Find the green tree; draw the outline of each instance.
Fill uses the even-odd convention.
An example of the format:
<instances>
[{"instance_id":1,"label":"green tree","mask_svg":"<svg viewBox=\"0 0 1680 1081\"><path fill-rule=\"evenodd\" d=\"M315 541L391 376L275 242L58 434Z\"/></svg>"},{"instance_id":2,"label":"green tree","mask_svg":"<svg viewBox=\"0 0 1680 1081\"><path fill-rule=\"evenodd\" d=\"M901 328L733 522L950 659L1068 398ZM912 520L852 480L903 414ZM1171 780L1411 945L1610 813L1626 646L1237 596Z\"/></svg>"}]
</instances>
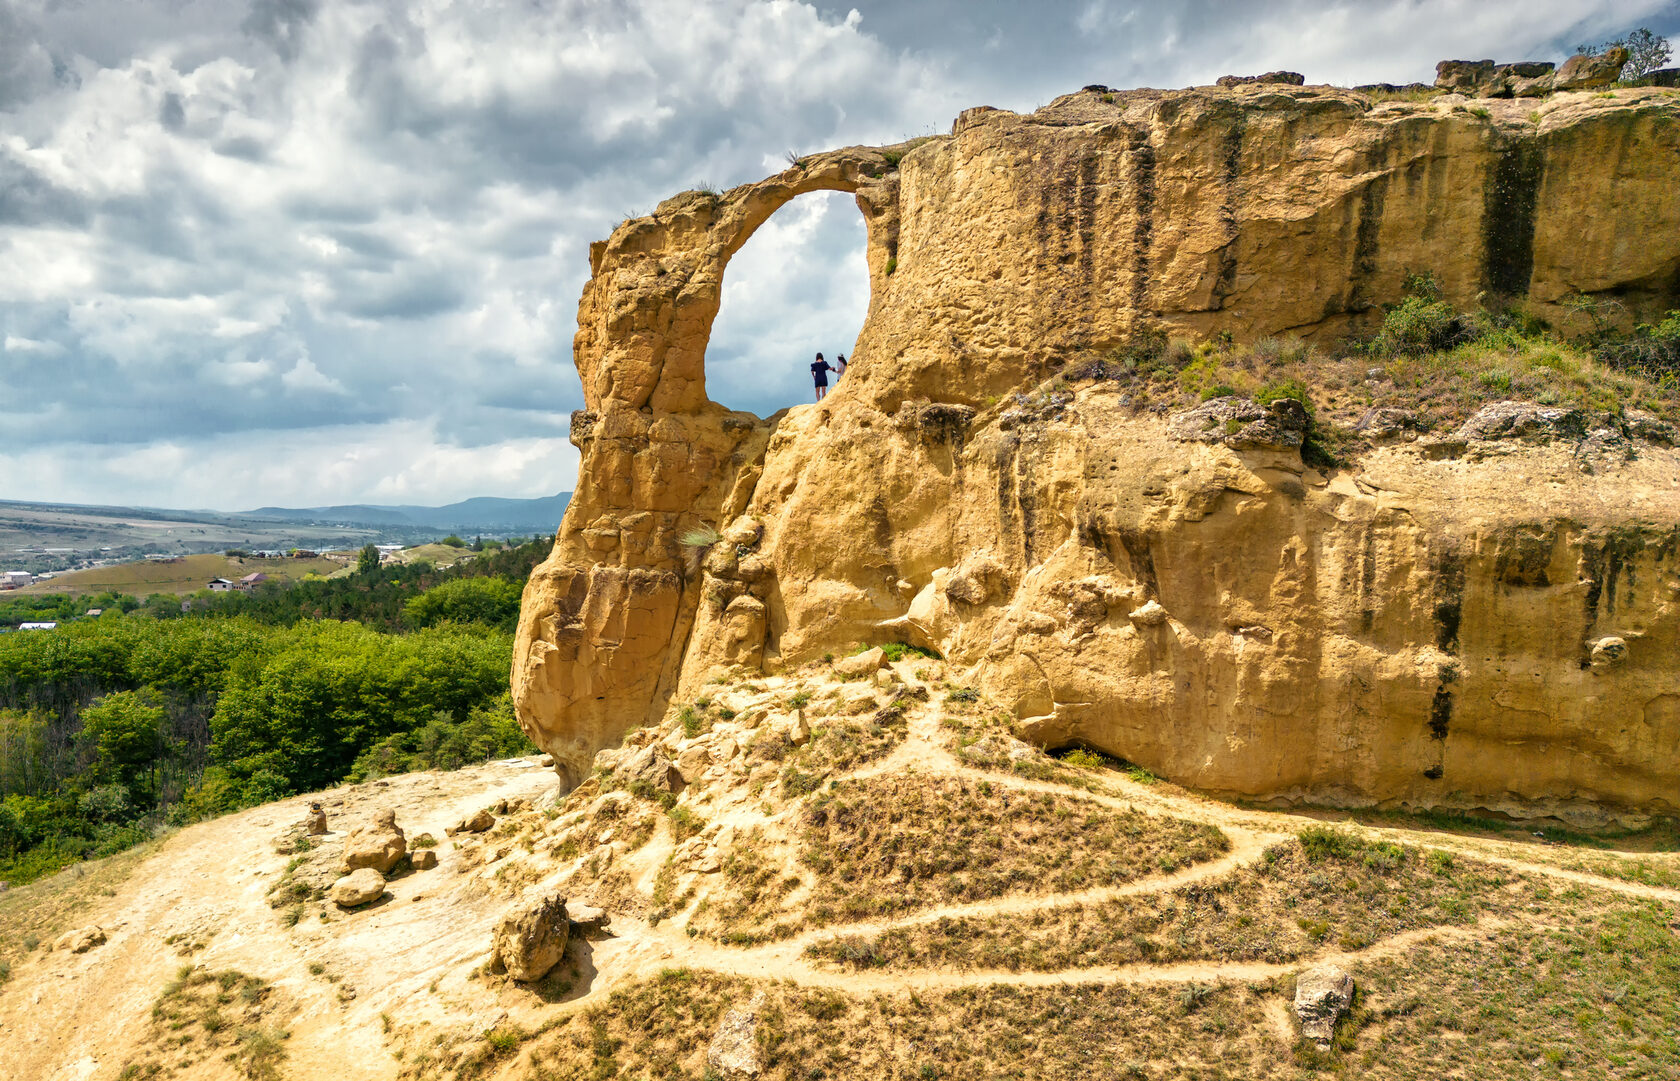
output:
<instances>
[{"instance_id":1,"label":"green tree","mask_svg":"<svg viewBox=\"0 0 1680 1081\"><path fill-rule=\"evenodd\" d=\"M511 627L518 614L522 590L521 583L498 577L458 579L447 581L407 601L404 608L405 619L415 627L427 627L447 622L484 624Z\"/></svg>"},{"instance_id":2,"label":"green tree","mask_svg":"<svg viewBox=\"0 0 1680 1081\"><path fill-rule=\"evenodd\" d=\"M376 546L370 543L361 549L358 556L357 571L364 575L378 570L380 563L380 554Z\"/></svg>"},{"instance_id":3,"label":"green tree","mask_svg":"<svg viewBox=\"0 0 1680 1081\"><path fill-rule=\"evenodd\" d=\"M1579 45L1575 52L1590 56L1596 56L1618 47L1625 48L1629 54L1629 59L1622 72L1621 82L1632 82L1664 66L1671 55L1670 45L1666 37L1656 34L1648 28L1641 27L1624 36L1607 41L1597 46L1586 44Z\"/></svg>"},{"instance_id":4,"label":"green tree","mask_svg":"<svg viewBox=\"0 0 1680 1081\"><path fill-rule=\"evenodd\" d=\"M454 533L438 541L439 544L456 548L464 548L468 545L462 538Z\"/></svg>"},{"instance_id":5,"label":"green tree","mask_svg":"<svg viewBox=\"0 0 1680 1081\"><path fill-rule=\"evenodd\" d=\"M153 705L137 692L123 691L106 695L84 710L81 715L83 736L95 749L94 780L114 781L133 790L141 772L151 772L155 766L164 711L161 707Z\"/></svg>"}]
</instances>

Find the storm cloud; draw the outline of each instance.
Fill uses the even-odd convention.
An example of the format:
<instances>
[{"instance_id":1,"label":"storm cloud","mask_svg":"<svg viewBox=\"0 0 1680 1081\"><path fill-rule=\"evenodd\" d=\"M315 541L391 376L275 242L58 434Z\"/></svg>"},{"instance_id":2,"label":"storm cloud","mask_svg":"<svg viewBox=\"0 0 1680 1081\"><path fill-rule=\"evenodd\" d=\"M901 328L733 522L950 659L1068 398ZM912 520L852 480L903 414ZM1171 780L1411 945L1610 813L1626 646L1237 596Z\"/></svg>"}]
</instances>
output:
<instances>
[{"instance_id":1,"label":"storm cloud","mask_svg":"<svg viewBox=\"0 0 1680 1081\"><path fill-rule=\"evenodd\" d=\"M269 503L442 502L478 494L538 496L571 487L577 459L565 440L566 416L582 402L569 351L590 242L678 189L731 186L781 169L785 153L941 131L967 105L1030 109L1085 83L1174 86L1208 82L1221 73L1287 67L1328 82L1422 79L1443 56L1560 58L1573 44L1644 25L1675 34L1675 5L1634 0L1493 5L1454 0L1023 4L944 0L827 6L780 0L560 0L502 5L386 0L83 0L7 0L0 15L0 497L231 508ZM764 226L732 263L708 362L708 390L719 402L764 413L803 400L809 352L849 352L868 302L860 217L848 198L813 194L795 201Z\"/></svg>"}]
</instances>

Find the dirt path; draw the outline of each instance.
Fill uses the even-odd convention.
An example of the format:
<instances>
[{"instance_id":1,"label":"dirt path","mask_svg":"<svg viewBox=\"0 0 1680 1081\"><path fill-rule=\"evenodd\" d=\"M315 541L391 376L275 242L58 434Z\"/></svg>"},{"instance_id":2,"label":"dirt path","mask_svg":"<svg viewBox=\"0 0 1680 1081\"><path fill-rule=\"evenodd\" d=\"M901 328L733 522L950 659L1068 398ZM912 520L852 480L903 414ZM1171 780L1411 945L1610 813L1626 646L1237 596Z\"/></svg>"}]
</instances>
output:
<instances>
[{"instance_id":1,"label":"dirt path","mask_svg":"<svg viewBox=\"0 0 1680 1081\"><path fill-rule=\"evenodd\" d=\"M191 826L172 835L114 893L91 904L76 925L99 925L109 937L104 945L80 955L38 951L16 967L0 998L0 1081L81 1081L117 1077L130 1050L145 1040L157 994L183 965L248 972L273 984L276 1009L291 1032L286 1077L374 1081L392 1076L396 1064L382 1054L345 1055L345 1049L382 1046L380 1012L451 975L486 949L487 899L474 899L457 876L426 872L391 882L391 901L342 924L303 923L289 929L267 902L267 893L290 857L274 853L272 839L301 815L315 796L296 798ZM393 807L408 835L427 830L442 839L445 825L497 798L536 797L554 788L549 770L492 765L460 772L415 774L376 784L338 789L326 794L334 830L358 824L377 806ZM195 1067L194 1078L235 1078L232 1066L215 1059ZM454 927L439 927L432 913L443 904L455 909ZM204 948L184 954L164 941L177 935ZM443 885L458 896L427 896L427 890Z\"/></svg>"},{"instance_id":2,"label":"dirt path","mask_svg":"<svg viewBox=\"0 0 1680 1081\"><path fill-rule=\"evenodd\" d=\"M109 942L82 956L37 951L17 965L0 998L0 1081L103 1081L116 1077L135 1047L149 1038L151 1005L182 964L245 971L273 984L276 1020L291 1032L284 1076L292 1081L390 1081L403 1067L389 1050L457 1040L471 1043L500 1023L535 1030L560 1012L598 1005L615 989L670 968L693 968L858 994L981 986L1146 985L1269 980L1321 960L1357 966L1431 942L1469 950L1503 924L1404 932L1354 952L1327 952L1289 963L1197 962L1085 967L1046 972L955 968L850 970L805 955L807 945L833 936L871 936L948 919L1014 916L1172 890L1229 875L1312 822L1300 815L1235 807L1098 770L1084 775L1095 789L975 769L954 757L934 706L912 710L903 744L850 776L980 776L997 785L1217 826L1230 838L1230 850L1214 860L1112 886L1060 894L1016 893L986 901L936 906L895 919L811 928L783 941L740 948L689 937L675 918L653 926L627 912L615 920L610 937L574 946L581 974L564 1002L545 999L524 987L475 977L488 949L488 929L510 902L511 889L494 881L502 866L469 867L452 844L440 845L441 868L392 880L388 901L351 915L332 910L289 927L266 898L290 857L275 854L271 839L302 814L307 796L190 827L168 838L110 897L96 897L78 924L100 924ZM378 806L393 807L406 831L444 837L444 826L500 797L538 797L553 790L552 773L495 763L474 770L413 775L329 793L334 829L356 825ZM1341 823L1356 834L1443 849L1536 876L1680 906L1680 890L1615 879L1529 857L1511 843L1410 829ZM747 827L770 821L768 809L726 791L717 822ZM640 852L648 880L672 848L663 833ZM195 1078L234 1081L233 1067L214 1058L194 1070ZM1287 1039L1293 1022L1282 1002L1267 1014L1268 1029ZM1579 859L1578 850L1558 850L1560 859ZM198 949L166 945L172 935Z\"/></svg>"}]
</instances>

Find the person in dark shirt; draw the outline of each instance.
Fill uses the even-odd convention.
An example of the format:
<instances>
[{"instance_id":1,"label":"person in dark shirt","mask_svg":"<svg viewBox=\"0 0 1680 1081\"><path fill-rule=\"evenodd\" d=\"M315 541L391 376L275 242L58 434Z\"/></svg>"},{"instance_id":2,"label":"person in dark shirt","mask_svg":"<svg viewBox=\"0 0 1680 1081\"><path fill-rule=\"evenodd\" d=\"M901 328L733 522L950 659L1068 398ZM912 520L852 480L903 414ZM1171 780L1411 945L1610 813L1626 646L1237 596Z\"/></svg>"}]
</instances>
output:
<instances>
[{"instance_id":1,"label":"person in dark shirt","mask_svg":"<svg viewBox=\"0 0 1680 1081\"><path fill-rule=\"evenodd\" d=\"M828 386L827 372L835 370L824 358L822 353L818 352L815 360L810 366L814 381L816 401L820 402L825 397Z\"/></svg>"}]
</instances>

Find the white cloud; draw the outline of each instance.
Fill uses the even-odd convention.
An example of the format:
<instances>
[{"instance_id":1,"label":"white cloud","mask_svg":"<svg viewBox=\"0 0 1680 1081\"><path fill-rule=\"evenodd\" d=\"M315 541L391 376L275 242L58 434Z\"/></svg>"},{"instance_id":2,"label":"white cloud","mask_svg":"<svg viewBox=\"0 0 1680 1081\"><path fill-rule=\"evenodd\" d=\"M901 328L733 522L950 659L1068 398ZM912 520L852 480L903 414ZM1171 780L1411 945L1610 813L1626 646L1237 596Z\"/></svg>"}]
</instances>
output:
<instances>
[{"instance_id":1,"label":"white cloud","mask_svg":"<svg viewBox=\"0 0 1680 1081\"><path fill-rule=\"evenodd\" d=\"M518 438L478 447L450 444L429 421L400 421L383 424L282 432L260 431L193 440L167 439L149 443L112 446L24 447L0 452L0 474L8 478L7 498L52 502L67 486L80 485L83 501L240 510L262 505L308 506L344 501L345 492L378 502L440 504L492 492L513 497L537 497L569 489L576 472L576 452L564 438Z\"/></svg>"},{"instance_id":2,"label":"white cloud","mask_svg":"<svg viewBox=\"0 0 1680 1081\"><path fill-rule=\"evenodd\" d=\"M290 389L297 391L321 390L343 393L344 389L341 383L321 372L308 357L300 357L291 369L280 377L283 384Z\"/></svg>"}]
</instances>

